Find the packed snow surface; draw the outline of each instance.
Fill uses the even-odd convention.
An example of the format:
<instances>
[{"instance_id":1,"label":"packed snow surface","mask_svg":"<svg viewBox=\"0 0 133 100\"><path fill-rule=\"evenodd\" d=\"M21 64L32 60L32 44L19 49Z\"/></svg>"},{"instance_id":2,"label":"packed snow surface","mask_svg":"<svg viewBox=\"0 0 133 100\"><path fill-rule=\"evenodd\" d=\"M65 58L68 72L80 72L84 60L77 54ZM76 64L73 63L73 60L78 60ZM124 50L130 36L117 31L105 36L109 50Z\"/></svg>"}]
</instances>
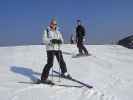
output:
<instances>
[{"instance_id":1,"label":"packed snow surface","mask_svg":"<svg viewBox=\"0 0 133 100\"><path fill-rule=\"evenodd\" d=\"M41 84L32 84L28 83L34 81L41 76L42 71L47 60L46 50L45 49L45 45L38 45L18 46L0 47L0 100L133 100L133 50L129 49L116 45L86 45L87 48L91 56L75 58L71 57L78 52L76 45L65 44L61 47L63 54L63 56L67 66L68 70L72 77L90 85L94 87L93 89L89 89L86 87L79 88L73 87L69 87L64 85L71 85L81 86L81 84L67 80L58 78L57 74L54 78L55 72L52 79L50 70L50 74L49 79L53 80L56 84L65 84L62 86L53 86ZM54 64L53 69L59 72L59 67L58 63L56 59L54 59Z\"/></svg>"}]
</instances>

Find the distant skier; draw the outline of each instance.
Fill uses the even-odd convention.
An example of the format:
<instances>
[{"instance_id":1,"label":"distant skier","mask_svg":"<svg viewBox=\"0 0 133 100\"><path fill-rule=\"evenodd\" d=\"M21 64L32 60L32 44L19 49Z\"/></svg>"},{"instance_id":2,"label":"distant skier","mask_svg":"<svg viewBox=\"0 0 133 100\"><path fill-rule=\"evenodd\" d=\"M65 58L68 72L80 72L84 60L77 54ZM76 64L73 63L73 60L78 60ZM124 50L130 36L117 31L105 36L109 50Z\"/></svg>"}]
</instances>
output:
<instances>
[{"instance_id":1,"label":"distant skier","mask_svg":"<svg viewBox=\"0 0 133 100\"><path fill-rule=\"evenodd\" d=\"M83 40L85 36L85 28L84 28L82 24L81 26L81 21L79 20L77 20L76 34L76 40L77 46L79 50L79 54L77 55L89 55L89 54L83 43L84 41Z\"/></svg>"},{"instance_id":2,"label":"distant skier","mask_svg":"<svg viewBox=\"0 0 133 100\"><path fill-rule=\"evenodd\" d=\"M60 51L60 46L63 42L62 34L60 32L57 26L57 23L55 19L52 19L48 28L44 31L43 42L45 45L46 43L47 58L47 63L44 68L41 76L41 81L48 83L49 80L48 79L49 72L53 65L54 56L56 56L57 59L59 63L61 70L61 75L65 77L69 77L68 78L71 76L67 73L66 62L65 64L63 57L61 49Z\"/></svg>"}]
</instances>

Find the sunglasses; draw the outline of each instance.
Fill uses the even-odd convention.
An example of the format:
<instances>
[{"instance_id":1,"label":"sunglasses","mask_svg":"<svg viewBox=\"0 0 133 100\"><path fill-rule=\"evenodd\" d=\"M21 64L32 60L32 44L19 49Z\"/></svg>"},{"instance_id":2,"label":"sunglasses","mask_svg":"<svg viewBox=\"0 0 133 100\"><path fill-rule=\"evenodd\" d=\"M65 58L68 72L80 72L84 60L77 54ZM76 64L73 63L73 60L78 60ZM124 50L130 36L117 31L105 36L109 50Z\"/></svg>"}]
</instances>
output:
<instances>
[{"instance_id":1,"label":"sunglasses","mask_svg":"<svg viewBox=\"0 0 133 100\"><path fill-rule=\"evenodd\" d=\"M56 26L58 25L56 24L51 24Z\"/></svg>"},{"instance_id":2,"label":"sunglasses","mask_svg":"<svg viewBox=\"0 0 133 100\"><path fill-rule=\"evenodd\" d=\"M51 25L57 25L57 23L51 23Z\"/></svg>"}]
</instances>

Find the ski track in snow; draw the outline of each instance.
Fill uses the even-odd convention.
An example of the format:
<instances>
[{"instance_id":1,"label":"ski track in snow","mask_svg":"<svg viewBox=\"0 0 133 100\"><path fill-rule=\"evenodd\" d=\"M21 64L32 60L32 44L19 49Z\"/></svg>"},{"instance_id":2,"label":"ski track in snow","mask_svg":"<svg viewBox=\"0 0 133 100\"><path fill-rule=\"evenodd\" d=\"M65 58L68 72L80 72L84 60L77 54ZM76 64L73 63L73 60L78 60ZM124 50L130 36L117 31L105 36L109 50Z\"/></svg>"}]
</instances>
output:
<instances>
[{"instance_id":1,"label":"ski track in snow","mask_svg":"<svg viewBox=\"0 0 133 100\"><path fill-rule=\"evenodd\" d=\"M0 78L2 82L0 84L0 99L3 100L45 100L59 100L131 100L133 99L132 95L133 89L131 88L133 85L133 79L132 75L133 72L131 67L133 64L133 51L123 47L115 45L91 45L87 46L88 49L92 56L77 58L72 58L73 53L77 53L77 49L75 45L71 45L67 44L69 45L63 45L62 49L64 50L63 53L65 61L68 66L72 66L74 67L69 67L70 72L72 72L73 76L78 79L84 81L84 82L89 84L93 84L94 88L93 89L89 89L85 87L80 88L76 88L74 87L70 88L55 86L51 86L40 84L39 85L33 84L25 84L15 83L18 81L29 81L29 79L33 80L35 77L40 77L41 72L43 67L42 66L46 63L46 59L45 46L39 45L22 46L6 47L0 47L0 56L1 54L0 63L0 67L1 65L0 72ZM11 68L9 67L16 66L13 68L17 68L13 71L9 69ZM59 66L56 60L55 61L54 66ZM66 81L67 85L68 84L70 83ZM122 95L127 92L128 94ZM40 72L40 74L38 73L36 72ZM86 77L88 74L88 78ZM63 80L64 84L65 80ZM6 98L6 94L7 92L7 96ZM76 71L75 69L76 66Z\"/></svg>"},{"instance_id":2,"label":"ski track in snow","mask_svg":"<svg viewBox=\"0 0 133 100\"><path fill-rule=\"evenodd\" d=\"M70 89L58 87L59 86L51 86L47 87L46 85L40 84L42 85L37 85L29 86L25 88L20 89L14 92L12 98L11 96L11 100L17 100L21 99L18 97L23 94L25 92L29 91L33 91L35 89L43 89L47 88L51 87L50 88L52 87L53 90L51 92L55 91L54 92L54 95L50 96L49 99L50 100L62 100L62 96L59 95L64 95L63 98L65 95L70 96L68 99L75 96L75 94L72 94L73 91L76 92L74 91L78 92L79 96L76 97L76 99L74 97L73 100L80 100L84 98L83 97L87 98L84 100L92 99L90 100L94 100L92 98L98 97L97 98L97 100L99 96L99 98L103 98L105 96L99 92L97 92L93 89L89 89L84 87L85 88L80 89L76 90L78 89L72 88Z\"/></svg>"}]
</instances>

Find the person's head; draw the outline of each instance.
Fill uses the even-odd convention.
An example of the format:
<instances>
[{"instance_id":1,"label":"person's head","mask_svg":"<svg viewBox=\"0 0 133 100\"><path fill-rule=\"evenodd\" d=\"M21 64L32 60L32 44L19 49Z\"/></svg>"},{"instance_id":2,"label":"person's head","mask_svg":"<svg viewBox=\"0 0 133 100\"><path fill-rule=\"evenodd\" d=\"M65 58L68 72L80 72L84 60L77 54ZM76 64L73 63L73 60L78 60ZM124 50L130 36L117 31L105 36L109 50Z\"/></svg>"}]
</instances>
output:
<instances>
[{"instance_id":1,"label":"person's head","mask_svg":"<svg viewBox=\"0 0 133 100\"><path fill-rule=\"evenodd\" d=\"M77 21L77 25L81 25L81 20L78 19Z\"/></svg>"},{"instance_id":2,"label":"person's head","mask_svg":"<svg viewBox=\"0 0 133 100\"><path fill-rule=\"evenodd\" d=\"M57 26L57 22L56 19L52 19L50 23L50 28L54 30L56 30Z\"/></svg>"}]
</instances>

